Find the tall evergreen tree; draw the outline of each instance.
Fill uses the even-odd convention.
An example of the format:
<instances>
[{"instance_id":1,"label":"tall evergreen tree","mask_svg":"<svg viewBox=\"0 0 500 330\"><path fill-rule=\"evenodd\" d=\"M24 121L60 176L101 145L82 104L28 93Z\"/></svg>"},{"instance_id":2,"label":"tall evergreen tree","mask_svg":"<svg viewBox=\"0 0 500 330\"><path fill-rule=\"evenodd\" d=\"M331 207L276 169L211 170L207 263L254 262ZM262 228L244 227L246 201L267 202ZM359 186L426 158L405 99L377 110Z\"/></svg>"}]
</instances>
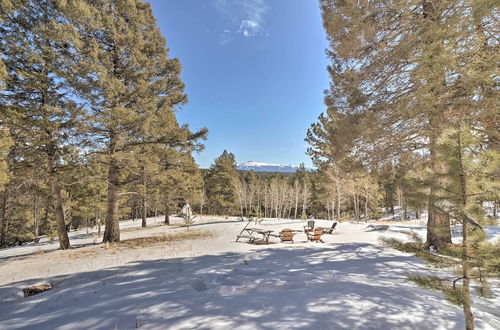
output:
<instances>
[{"instance_id":1,"label":"tall evergreen tree","mask_svg":"<svg viewBox=\"0 0 500 330\"><path fill-rule=\"evenodd\" d=\"M375 167L388 160L395 163L406 153L417 152L427 155L428 165L432 171L432 177L427 195L428 223L427 244L439 247L451 243L450 221L448 215L441 211L446 181L446 163L436 144L442 132L453 125L450 120L458 116L473 126L489 132L490 138L496 139L491 120L494 116L490 107L494 99L495 69L490 64L495 57L492 45L497 44L493 33L494 5L487 1L431 1L413 0L392 2L347 0L320 0L324 24L330 43L328 54L332 62L328 68L331 78L331 84L325 100L328 112L310 132L317 139L316 146L323 151L334 148L338 150L347 147L347 152L366 162L371 162ZM340 134L339 121L345 130L350 130L356 134L350 145L329 145L333 140L329 136ZM459 116L465 111L471 113L469 117Z\"/></svg>"},{"instance_id":2,"label":"tall evergreen tree","mask_svg":"<svg viewBox=\"0 0 500 330\"><path fill-rule=\"evenodd\" d=\"M61 157L68 145L75 142L78 121L81 120L81 112L75 101L67 81L67 77L74 63L71 55L75 38L74 30L67 22L59 9L57 1L38 1L24 0L15 2L14 7L5 7L8 11L2 10L3 22L0 26L0 49L7 72L5 91L0 94L0 108L6 124L16 144L16 156L23 159L26 166L39 166L40 161L47 165L58 232L60 248L65 250L70 246L66 230L59 172L62 164Z\"/></svg>"},{"instance_id":3,"label":"tall evergreen tree","mask_svg":"<svg viewBox=\"0 0 500 330\"><path fill-rule=\"evenodd\" d=\"M161 162L161 169L155 177L154 181L158 191L158 197L162 200L165 219L165 224L170 224L170 220L169 216L173 206L197 201L198 197L201 192L202 180L201 173L191 154L192 149L182 150L178 150L171 148L165 150L160 154Z\"/></svg>"},{"instance_id":4,"label":"tall evergreen tree","mask_svg":"<svg viewBox=\"0 0 500 330\"><path fill-rule=\"evenodd\" d=\"M182 146L192 144L196 140L206 135L206 129L192 133L187 126L179 127L175 119L174 111L186 102L187 98L183 91L184 85L180 79L180 64L178 60L167 58L168 50L154 18L149 4L139 0L99 1L89 0L82 3L73 4L68 10L73 12L72 18L78 27L85 42L85 47L80 49L86 69L92 73L81 77L77 82L82 86L83 96L89 101L94 141L105 156L108 167L108 189L106 227L104 237L105 242L119 241L119 210L120 180L128 160L140 155L136 149L142 145Z\"/></svg>"},{"instance_id":5,"label":"tall evergreen tree","mask_svg":"<svg viewBox=\"0 0 500 330\"><path fill-rule=\"evenodd\" d=\"M224 150L222 154L214 160L214 163L210 166L209 173L206 178L205 185L209 208L209 212L216 214L229 215L235 210L236 206L235 180L240 180L236 168L235 155Z\"/></svg>"}]
</instances>

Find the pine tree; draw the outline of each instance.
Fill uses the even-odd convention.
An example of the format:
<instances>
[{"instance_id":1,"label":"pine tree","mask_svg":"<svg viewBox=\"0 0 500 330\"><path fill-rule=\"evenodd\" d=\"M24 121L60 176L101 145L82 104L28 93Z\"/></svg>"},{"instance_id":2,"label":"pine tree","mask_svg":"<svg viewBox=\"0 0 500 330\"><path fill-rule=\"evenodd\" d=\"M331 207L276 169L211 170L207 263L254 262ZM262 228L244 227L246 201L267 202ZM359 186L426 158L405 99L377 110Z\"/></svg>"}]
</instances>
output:
<instances>
[{"instance_id":1,"label":"pine tree","mask_svg":"<svg viewBox=\"0 0 500 330\"><path fill-rule=\"evenodd\" d=\"M186 102L187 98L183 91L184 85L180 79L180 64L178 60L167 58L168 50L154 18L149 4L139 0L101 1L88 0L68 9L72 11L74 24L78 26L85 43L85 47L78 49L83 59L80 65L92 73L81 77L76 83L82 85L83 97L90 102L94 142L100 142L95 147L102 151L108 164L108 189L106 225L104 242L115 242L120 240L119 225L119 210L120 180L126 163L141 153L136 150L142 145L182 146L192 144L196 139L206 136L206 129L192 133L187 126L179 127L175 119L174 111Z\"/></svg>"},{"instance_id":2,"label":"pine tree","mask_svg":"<svg viewBox=\"0 0 500 330\"><path fill-rule=\"evenodd\" d=\"M162 170L157 177L157 186L159 190L159 194L163 200L165 220L165 224L170 224L170 219L169 217L172 205L185 204L191 202L196 203L201 193L202 180L201 173L192 156L190 150L179 151L171 148L172 149L165 150L161 157Z\"/></svg>"},{"instance_id":3,"label":"pine tree","mask_svg":"<svg viewBox=\"0 0 500 330\"><path fill-rule=\"evenodd\" d=\"M328 111L311 130L308 139L314 143L321 156L333 155L332 149L345 149L341 144L329 144L345 131L354 133L353 144L344 145L348 152L365 162L371 162L375 168L385 161L398 162L400 157L415 151L427 155L428 166L432 169L427 204L429 218L427 244L439 247L451 243L450 221L448 216L439 209L446 183L446 163L437 146L437 141L442 132L452 126L451 119L458 116L466 122L483 129L491 138L495 139L495 124L491 125L495 106L491 106L496 93L494 88L495 70L491 64L496 56L491 45L496 44L494 34L487 32L494 29L494 6L489 1L420 1L389 2L346 0L322 0L321 4L324 26L330 42L328 53L332 63L328 68L331 78L331 85L325 99ZM462 116L465 112L471 113L468 117Z\"/></svg>"},{"instance_id":4,"label":"pine tree","mask_svg":"<svg viewBox=\"0 0 500 330\"><path fill-rule=\"evenodd\" d=\"M98 161L99 156L95 155L85 159L77 149L71 149L65 154L64 160L67 165L64 169L64 173L62 181L66 198L66 209L72 213L68 220L71 225L79 228L83 226L87 227L97 225L99 229L102 224L101 214L105 208L106 195L105 174L105 166Z\"/></svg>"},{"instance_id":5,"label":"pine tree","mask_svg":"<svg viewBox=\"0 0 500 330\"><path fill-rule=\"evenodd\" d=\"M235 180L238 180L238 174L236 168L235 156L225 150L222 154L214 160L214 163L210 166L209 173L206 178L205 184L209 207L210 212L214 214L230 215L235 211L236 203L236 195L234 185Z\"/></svg>"},{"instance_id":6,"label":"pine tree","mask_svg":"<svg viewBox=\"0 0 500 330\"><path fill-rule=\"evenodd\" d=\"M77 124L82 114L75 101L66 79L74 63L72 59L74 36L74 29L66 23L63 15L59 9L56 1L25 1L16 2L9 12L2 11L3 22L0 29L1 38L0 47L7 74L4 93L0 94L1 110L16 146L16 156L25 159L27 166L39 166L39 162L46 163L50 181L54 209L57 225L60 249L68 249L69 241L66 231L60 180L61 160L65 148L76 140Z\"/></svg>"},{"instance_id":7,"label":"pine tree","mask_svg":"<svg viewBox=\"0 0 500 330\"><path fill-rule=\"evenodd\" d=\"M485 240L486 236L481 225L485 223L485 217L484 210L479 202L483 196L500 189L499 181L493 179L500 160L500 153L492 149L485 149L481 135L474 134L474 129L457 121L455 127L445 130L436 142L440 153L447 166L445 194L443 198L446 202L439 204L441 211L457 222L462 233L462 240L460 244L449 245L439 250L440 254L431 253L420 243L403 243L392 240L387 240L391 245L407 252L413 252L436 266L451 268L457 276L452 279L445 279L435 276L423 276L411 275L409 279L426 288L441 290L447 299L463 308L466 329L474 329L474 318L472 310L471 281L477 282L479 296L490 297L492 292L489 288L488 277L499 277L500 263L498 253L500 249L500 243L489 242ZM456 283L462 279L461 287Z\"/></svg>"}]
</instances>

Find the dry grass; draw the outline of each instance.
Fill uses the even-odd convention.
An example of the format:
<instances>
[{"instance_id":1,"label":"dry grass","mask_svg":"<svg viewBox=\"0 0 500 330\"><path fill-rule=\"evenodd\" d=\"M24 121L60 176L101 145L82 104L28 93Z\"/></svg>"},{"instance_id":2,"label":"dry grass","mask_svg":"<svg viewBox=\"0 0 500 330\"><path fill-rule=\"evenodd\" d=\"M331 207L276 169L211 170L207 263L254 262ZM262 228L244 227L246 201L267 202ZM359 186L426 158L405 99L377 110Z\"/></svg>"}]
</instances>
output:
<instances>
[{"instance_id":1,"label":"dry grass","mask_svg":"<svg viewBox=\"0 0 500 330\"><path fill-rule=\"evenodd\" d=\"M213 232L209 231L197 230L190 230L188 231L181 231L176 233L170 234L166 234L149 237L144 237L124 240L116 243L106 243L102 246L106 249L113 248L142 248L151 246L166 245L181 241L184 241L209 238L214 236Z\"/></svg>"},{"instance_id":2,"label":"dry grass","mask_svg":"<svg viewBox=\"0 0 500 330\"><path fill-rule=\"evenodd\" d=\"M36 251L31 254L33 255L43 255L47 252L46 251L42 249L40 249L36 250Z\"/></svg>"},{"instance_id":3,"label":"dry grass","mask_svg":"<svg viewBox=\"0 0 500 330\"><path fill-rule=\"evenodd\" d=\"M69 260L71 260L79 258L87 258L95 256L99 253L98 252L90 246L90 247L86 249L84 248L71 250L71 252L65 254Z\"/></svg>"},{"instance_id":4,"label":"dry grass","mask_svg":"<svg viewBox=\"0 0 500 330\"><path fill-rule=\"evenodd\" d=\"M370 220L368 221L359 221L357 222L361 222L373 224L405 224L412 220ZM415 223L411 223L409 224L413 224ZM415 220L414 218L413 220Z\"/></svg>"}]
</instances>

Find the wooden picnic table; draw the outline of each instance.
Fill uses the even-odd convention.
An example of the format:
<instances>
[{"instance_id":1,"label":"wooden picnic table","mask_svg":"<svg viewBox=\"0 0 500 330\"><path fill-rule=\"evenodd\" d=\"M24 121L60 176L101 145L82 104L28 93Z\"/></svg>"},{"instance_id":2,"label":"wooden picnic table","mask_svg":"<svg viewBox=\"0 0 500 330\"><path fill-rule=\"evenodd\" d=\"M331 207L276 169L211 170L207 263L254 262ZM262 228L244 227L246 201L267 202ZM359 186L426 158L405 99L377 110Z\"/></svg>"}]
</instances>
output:
<instances>
[{"instance_id":1,"label":"wooden picnic table","mask_svg":"<svg viewBox=\"0 0 500 330\"><path fill-rule=\"evenodd\" d=\"M266 244L269 244L269 239L273 232L272 230L259 229L255 228L254 227L254 232L259 234L263 236L263 240L265 240Z\"/></svg>"},{"instance_id":2,"label":"wooden picnic table","mask_svg":"<svg viewBox=\"0 0 500 330\"><path fill-rule=\"evenodd\" d=\"M239 238L249 238L249 243L254 243L255 241L254 233L262 235L262 240L267 244L269 244L269 240L270 236L276 236L272 234L273 232L272 230L268 230L260 228L244 228L241 233L237 236L237 242Z\"/></svg>"}]
</instances>

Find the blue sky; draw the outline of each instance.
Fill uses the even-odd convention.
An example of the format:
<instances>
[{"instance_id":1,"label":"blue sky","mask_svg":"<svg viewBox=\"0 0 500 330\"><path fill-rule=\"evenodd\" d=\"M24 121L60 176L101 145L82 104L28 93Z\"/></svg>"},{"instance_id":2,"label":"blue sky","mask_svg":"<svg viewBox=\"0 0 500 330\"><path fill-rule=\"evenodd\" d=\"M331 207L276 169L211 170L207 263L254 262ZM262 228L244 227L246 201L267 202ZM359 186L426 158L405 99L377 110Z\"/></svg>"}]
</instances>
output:
<instances>
[{"instance_id":1,"label":"blue sky","mask_svg":"<svg viewBox=\"0 0 500 330\"><path fill-rule=\"evenodd\" d=\"M194 157L202 168L207 168L224 149L234 153L238 162L253 160L258 162L311 165L311 161L305 153L307 146L304 140L308 128L323 110L323 90L328 87L327 62L325 51L327 44L317 0L151 0L153 11L170 50L170 56L178 57L182 64L182 78L185 83L189 101L178 114L180 123L189 123L193 129L207 127L209 132L205 150Z\"/></svg>"}]
</instances>

